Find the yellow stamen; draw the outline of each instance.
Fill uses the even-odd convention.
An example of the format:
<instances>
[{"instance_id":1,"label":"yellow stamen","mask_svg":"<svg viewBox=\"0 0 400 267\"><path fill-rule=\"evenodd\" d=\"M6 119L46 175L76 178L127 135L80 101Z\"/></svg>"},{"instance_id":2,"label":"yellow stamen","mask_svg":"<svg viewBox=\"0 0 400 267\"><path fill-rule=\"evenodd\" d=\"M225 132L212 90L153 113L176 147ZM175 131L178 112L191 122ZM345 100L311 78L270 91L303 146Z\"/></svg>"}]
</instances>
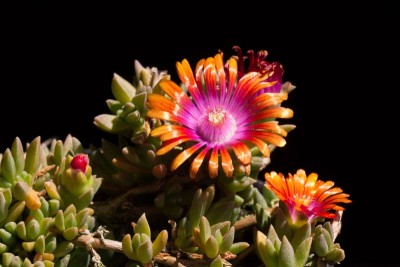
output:
<instances>
[{"instance_id":1,"label":"yellow stamen","mask_svg":"<svg viewBox=\"0 0 400 267\"><path fill-rule=\"evenodd\" d=\"M220 125L224 122L225 116L225 112L221 109L223 108L218 107L217 108L213 108L208 114L208 118L210 122L214 124L215 126Z\"/></svg>"}]
</instances>

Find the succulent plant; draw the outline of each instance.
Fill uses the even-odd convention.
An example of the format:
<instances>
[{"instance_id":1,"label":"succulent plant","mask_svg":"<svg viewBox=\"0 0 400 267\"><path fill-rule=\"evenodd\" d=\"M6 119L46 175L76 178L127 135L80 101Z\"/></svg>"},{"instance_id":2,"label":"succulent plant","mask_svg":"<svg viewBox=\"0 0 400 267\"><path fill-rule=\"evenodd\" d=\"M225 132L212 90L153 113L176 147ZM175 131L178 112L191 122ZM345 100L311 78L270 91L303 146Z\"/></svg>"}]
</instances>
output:
<instances>
[{"instance_id":1,"label":"succulent plant","mask_svg":"<svg viewBox=\"0 0 400 267\"><path fill-rule=\"evenodd\" d=\"M70 253L74 248L73 240L77 237L80 231L93 229L95 222L92 209L88 207L101 183L101 178L92 175L87 155L82 153L83 149L78 139L68 135L64 142L57 140L41 143L40 137L35 138L27 147L25 152L19 138L16 138L11 148L6 150L1 158L0 193L0 247L2 266L67 266L70 258Z\"/></svg>"},{"instance_id":2,"label":"succulent plant","mask_svg":"<svg viewBox=\"0 0 400 267\"><path fill-rule=\"evenodd\" d=\"M115 98L106 101L111 114L101 114L94 118L94 123L99 129L115 135L114 142L103 139L99 148L92 145L86 150L77 138L68 135L63 141L53 138L42 143L39 136L24 147L18 137L0 157L0 267L65 266L128 267L205 266L216 267L241 266L292 267L315 266L331 266L342 262L345 255L339 244L335 243L342 206L335 204L351 202L340 188L333 188L333 181L319 181L315 172L308 175L301 169L287 176L275 172L265 173L265 181L260 176L271 161L271 151L286 144L286 135L296 127L290 124L280 124L277 119L292 118L293 110L281 106L295 86L288 82L282 83L283 68L279 63L266 61L267 52L263 50L256 54L250 49L245 57L240 48L235 46L236 55L224 62L221 50L214 56L199 61L193 71L186 59L176 64L180 83L176 84L165 71L143 66L136 59L134 79L130 82L115 73L110 87Z\"/></svg>"},{"instance_id":3,"label":"succulent plant","mask_svg":"<svg viewBox=\"0 0 400 267\"><path fill-rule=\"evenodd\" d=\"M119 144L117 145L103 139L102 148L92 148L91 158L95 167L101 174L104 179L105 192L108 194L118 194L127 187L131 187L137 184L149 183L157 179L161 179L165 177L167 173L168 157L161 157L156 156L155 151L161 144L160 139L150 136L150 131L155 127L160 126L162 122L156 119L151 119L146 116L148 110L146 103L148 96L154 92L160 92L158 84L161 80L171 79L166 71L159 71L156 67L143 67L136 59L135 64L135 75L132 84L115 73L112 82L112 91L115 98L107 100L107 104L112 114L106 114L98 115L94 120L94 124L102 130L119 136Z\"/></svg>"},{"instance_id":4,"label":"succulent plant","mask_svg":"<svg viewBox=\"0 0 400 267\"><path fill-rule=\"evenodd\" d=\"M220 255L228 252L235 255L241 252L250 245L246 242L240 242L234 243L234 236L235 230L233 226L227 221L215 224L211 226L206 217L203 216L200 220L199 226L194 228L193 235L194 233L194 241L198 246L200 251L205 254L207 258L213 259Z\"/></svg>"},{"instance_id":5,"label":"succulent plant","mask_svg":"<svg viewBox=\"0 0 400 267\"><path fill-rule=\"evenodd\" d=\"M153 257L154 257L165 248L168 238L168 233L166 230L162 230L157 236L154 241L151 241L151 230L144 213L139 219L136 224L132 224L134 231L134 235L126 234L122 241L122 249L125 254L128 258L139 262L143 264L147 264L152 261Z\"/></svg>"},{"instance_id":6,"label":"succulent plant","mask_svg":"<svg viewBox=\"0 0 400 267\"><path fill-rule=\"evenodd\" d=\"M257 251L259 256L266 267L301 267L305 266L309 258L310 250L312 241L310 225L306 224L304 228L297 231L291 241L285 236L281 239L278 236L273 226L271 225L266 236L262 231L257 231L256 240Z\"/></svg>"},{"instance_id":7,"label":"succulent plant","mask_svg":"<svg viewBox=\"0 0 400 267\"><path fill-rule=\"evenodd\" d=\"M321 264L323 263L332 265L340 263L345 257L345 253L343 249L341 249L340 244L334 242L334 235L331 223L327 222L322 225L318 225L313 232L313 238L312 249L319 258L318 260Z\"/></svg>"}]
</instances>

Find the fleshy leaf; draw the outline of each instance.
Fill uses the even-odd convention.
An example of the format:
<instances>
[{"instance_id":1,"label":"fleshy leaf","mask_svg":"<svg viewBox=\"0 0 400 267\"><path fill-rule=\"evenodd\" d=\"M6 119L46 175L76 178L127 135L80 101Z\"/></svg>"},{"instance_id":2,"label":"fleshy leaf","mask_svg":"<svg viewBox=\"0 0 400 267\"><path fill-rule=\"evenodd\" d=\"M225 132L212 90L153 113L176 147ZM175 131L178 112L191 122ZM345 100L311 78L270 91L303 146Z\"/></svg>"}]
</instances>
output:
<instances>
[{"instance_id":1,"label":"fleshy leaf","mask_svg":"<svg viewBox=\"0 0 400 267\"><path fill-rule=\"evenodd\" d=\"M295 256L294 251L290 243L286 237L285 235L282 239L279 258L279 266L282 267L291 267L295 266Z\"/></svg>"}]
</instances>

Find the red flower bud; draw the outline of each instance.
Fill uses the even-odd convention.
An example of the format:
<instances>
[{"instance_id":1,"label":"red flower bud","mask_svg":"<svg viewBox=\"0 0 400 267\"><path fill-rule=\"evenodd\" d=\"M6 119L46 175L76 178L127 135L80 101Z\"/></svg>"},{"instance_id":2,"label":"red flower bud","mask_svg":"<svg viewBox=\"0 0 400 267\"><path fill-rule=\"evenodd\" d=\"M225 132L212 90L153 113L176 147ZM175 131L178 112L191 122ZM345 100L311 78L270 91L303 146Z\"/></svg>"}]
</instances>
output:
<instances>
[{"instance_id":1,"label":"red flower bud","mask_svg":"<svg viewBox=\"0 0 400 267\"><path fill-rule=\"evenodd\" d=\"M78 169L82 171L83 172L87 171L86 170L87 165L89 164L89 160L87 155L85 154L78 154L76 155L75 155L70 164L71 168L75 169L73 170L78 170Z\"/></svg>"}]
</instances>

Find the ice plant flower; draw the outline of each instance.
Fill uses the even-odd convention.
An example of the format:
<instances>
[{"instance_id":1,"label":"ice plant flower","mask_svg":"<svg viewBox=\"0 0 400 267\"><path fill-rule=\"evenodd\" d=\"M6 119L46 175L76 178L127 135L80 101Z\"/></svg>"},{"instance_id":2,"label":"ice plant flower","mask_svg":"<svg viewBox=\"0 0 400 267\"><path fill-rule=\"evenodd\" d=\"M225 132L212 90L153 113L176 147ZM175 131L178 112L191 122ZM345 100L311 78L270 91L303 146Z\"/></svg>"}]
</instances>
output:
<instances>
[{"instance_id":1,"label":"ice plant flower","mask_svg":"<svg viewBox=\"0 0 400 267\"><path fill-rule=\"evenodd\" d=\"M299 169L294 175L290 174L285 178L283 174L274 172L268 173L265 174L266 183L266 187L274 192L278 198L286 204L292 220L295 223L300 213L303 213L307 217L309 222L318 217L334 219L336 215L333 211L345 210L342 206L336 205L339 203L349 203L352 201L348 199L349 195L344 193L341 188L335 187L332 181L325 182L318 179L318 175L316 173L312 173L307 176L305 170Z\"/></svg>"},{"instance_id":2,"label":"ice plant flower","mask_svg":"<svg viewBox=\"0 0 400 267\"><path fill-rule=\"evenodd\" d=\"M187 142L188 146L172 161L171 170L175 170L184 162L193 155L197 153L191 164L190 175L194 179L203 162L208 160L208 171L211 178L218 177L219 159L221 163L223 171L227 177L232 177L234 169L231 155L235 155L244 166L249 166L252 156L249 146L256 146L266 158L270 156L268 143L282 148L286 143L284 137L288 134L274 119L279 118L289 118L293 116L293 110L279 106L288 97L286 93L258 93L274 85L278 81L267 81L274 73L267 71L253 71L238 77L238 59L232 56L224 65L222 53L218 53L213 57L200 60L195 69L194 74L186 58L175 65L184 89L170 80L161 81L160 85L167 97L157 94L149 95L147 104L149 108L148 116L166 121L166 124L152 130L151 135L161 137L162 145L156 153L162 155L168 152L178 145Z\"/></svg>"}]
</instances>

